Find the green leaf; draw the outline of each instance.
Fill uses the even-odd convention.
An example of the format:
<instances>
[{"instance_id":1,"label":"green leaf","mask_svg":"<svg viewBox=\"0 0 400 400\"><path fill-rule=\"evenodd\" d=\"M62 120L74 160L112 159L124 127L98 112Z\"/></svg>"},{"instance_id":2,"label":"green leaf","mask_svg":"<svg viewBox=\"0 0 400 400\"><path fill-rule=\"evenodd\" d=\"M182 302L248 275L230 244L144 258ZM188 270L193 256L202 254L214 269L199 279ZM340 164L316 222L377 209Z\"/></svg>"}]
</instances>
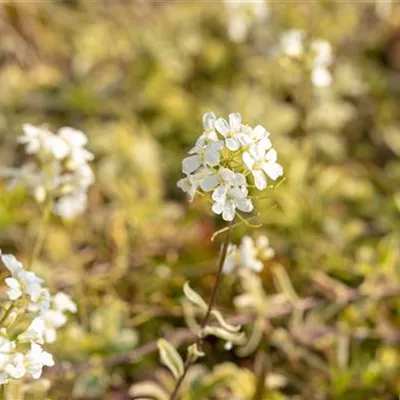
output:
<instances>
[{"instance_id":1,"label":"green leaf","mask_svg":"<svg viewBox=\"0 0 400 400\"><path fill-rule=\"evenodd\" d=\"M182 358L176 350L171 343L164 339L159 339L157 343L158 348L160 353L160 359L163 364L168 367L168 368L176 379L183 375L184 370L184 366Z\"/></svg>"},{"instance_id":2,"label":"green leaf","mask_svg":"<svg viewBox=\"0 0 400 400\"><path fill-rule=\"evenodd\" d=\"M205 326L203 330L205 336L210 335L211 335L215 336L232 343L237 345L241 344L242 346L246 341L244 332L237 333L233 333L226 330L220 327Z\"/></svg>"},{"instance_id":3,"label":"green leaf","mask_svg":"<svg viewBox=\"0 0 400 400\"><path fill-rule=\"evenodd\" d=\"M208 307L206 303L200 295L192 289L190 287L188 282L185 282L184 286L183 287L183 291L187 299L192 303L197 306L205 312L206 312Z\"/></svg>"},{"instance_id":4,"label":"green leaf","mask_svg":"<svg viewBox=\"0 0 400 400\"><path fill-rule=\"evenodd\" d=\"M129 391L129 395L136 399L140 400L140 396L143 396L143 400L145 399L152 398L155 400L168 400L169 396L164 389L155 383L150 381L146 381L132 385Z\"/></svg>"},{"instance_id":5,"label":"green leaf","mask_svg":"<svg viewBox=\"0 0 400 400\"><path fill-rule=\"evenodd\" d=\"M213 309L211 312L211 313L217 320L221 327L228 331L233 333L238 332L240 331L241 327L241 325L234 325L227 323L221 313L217 310Z\"/></svg>"}]
</instances>

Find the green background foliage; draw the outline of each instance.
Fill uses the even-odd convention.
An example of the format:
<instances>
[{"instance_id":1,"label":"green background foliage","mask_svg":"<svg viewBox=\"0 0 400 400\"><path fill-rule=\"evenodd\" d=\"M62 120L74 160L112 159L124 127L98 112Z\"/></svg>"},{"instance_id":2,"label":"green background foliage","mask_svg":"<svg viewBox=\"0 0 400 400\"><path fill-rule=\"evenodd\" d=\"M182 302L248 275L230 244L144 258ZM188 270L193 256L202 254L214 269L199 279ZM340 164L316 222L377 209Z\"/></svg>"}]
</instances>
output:
<instances>
[{"instance_id":1,"label":"green background foliage","mask_svg":"<svg viewBox=\"0 0 400 400\"><path fill-rule=\"evenodd\" d=\"M52 349L58 365L44 375L53 382L48 399L125 399L132 383L157 378L168 383L155 351L137 358L134 349L181 330L185 325L180 304L183 283L188 279L207 299L212 287L219 244L210 242L211 233L224 226L200 199L189 205L175 185L181 174L181 161L201 130L201 115L208 110L224 116L239 111L247 124L262 124L270 131L287 179L257 203L260 233L267 233L277 257L265 265L261 275L266 293L271 297L281 292L273 277L273 263L282 264L299 298L314 300L310 308L296 304L276 318L266 318L264 349L268 360L268 375L282 384L269 384L264 400L293 399L386 400L399 398L400 354L397 349L400 338L400 217L400 8L395 3L388 14L378 14L375 2L272 2L269 17L264 21L251 20L247 38L240 44L228 38L229 14L222 2L194 1L75 1L2 2L0 22L0 166L20 165L24 155L16 141L23 123L46 124L55 129L68 124L89 134L89 149L95 153L96 184L90 189L89 207L85 215L71 222L52 217L43 251L33 270L46 279L52 289L63 289L78 303L79 313L63 330ZM214 340L206 346L207 357L183 390L186 399L251 399L254 391L254 357L239 358ZM21 187L8 192L6 180L0 181L0 246L4 252L11 252L28 261L39 225L40 209ZM304 29L310 37L329 39L334 49L333 85L323 91L313 88L306 66L275 55L281 33L292 28ZM237 315L232 299L240 290L234 277L226 277L217 303L228 314ZM234 230L234 243L252 229L243 225Z\"/></svg>"}]
</instances>

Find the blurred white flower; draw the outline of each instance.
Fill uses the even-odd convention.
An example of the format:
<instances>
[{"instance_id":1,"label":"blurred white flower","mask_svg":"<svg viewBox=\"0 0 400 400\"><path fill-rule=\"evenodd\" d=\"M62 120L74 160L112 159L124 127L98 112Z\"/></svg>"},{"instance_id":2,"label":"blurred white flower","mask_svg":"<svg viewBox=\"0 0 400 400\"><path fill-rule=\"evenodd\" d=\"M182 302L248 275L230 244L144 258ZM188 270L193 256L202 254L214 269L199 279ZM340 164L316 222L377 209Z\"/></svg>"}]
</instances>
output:
<instances>
[{"instance_id":1,"label":"blurred white flower","mask_svg":"<svg viewBox=\"0 0 400 400\"><path fill-rule=\"evenodd\" d=\"M53 206L52 211L63 218L73 218L83 213L87 207L87 193L89 186L94 183L94 175L89 163L95 156L85 148L88 141L86 135L81 131L68 127L60 128L56 135L44 127L38 127L28 124L23 125L24 135L18 138L19 142L25 145L26 154L35 156L35 160L28 162L18 169L14 168L7 168L1 173L6 177L11 179L10 188L19 182L26 187L33 195L36 201L42 203L51 195Z\"/></svg>"},{"instance_id":2,"label":"blurred white flower","mask_svg":"<svg viewBox=\"0 0 400 400\"><path fill-rule=\"evenodd\" d=\"M21 353L17 352L10 355L8 360L5 366L4 367L4 372L14 379L18 379L22 378L25 374L26 371L24 363L24 355Z\"/></svg>"},{"instance_id":3,"label":"blurred white flower","mask_svg":"<svg viewBox=\"0 0 400 400\"><path fill-rule=\"evenodd\" d=\"M44 157L52 156L59 160L65 158L68 153L68 146L60 137L56 136L46 128L42 127L36 127L30 124L24 124L23 127L24 135L18 138L19 142L25 145L25 150L27 154L37 154Z\"/></svg>"},{"instance_id":4,"label":"blurred white flower","mask_svg":"<svg viewBox=\"0 0 400 400\"><path fill-rule=\"evenodd\" d=\"M76 313L77 309L76 305L69 296L62 292L58 292L53 298L51 304L51 308L42 313L41 315L44 321L44 326L45 326L43 334L44 336L44 341L47 343L54 343L57 337L56 330L65 325L68 319L65 313L67 312Z\"/></svg>"},{"instance_id":5,"label":"blurred white flower","mask_svg":"<svg viewBox=\"0 0 400 400\"><path fill-rule=\"evenodd\" d=\"M62 292L58 292L54 297L52 301L54 309L60 312L64 312L68 311L72 313L76 313L77 311L77 306L75 302L71 299L71 297L66 294Z\"/></svg>"},{"instance_id":6,"label":"blurred white flower","mask_svg":"<svg viewBox=\"0 0 400 400\"><path fill-rule=\"evenodd\" d=\"M257 272L261 272L264 266L264 262L274 257L275 253L269 243L267 236L263 235L254 240L248 236L243 237L239 246L237 246L230 244L225 262L223 267L223 271L225 274L229 274L237 268L243 268Z\"/></svg>"},{"instance_id":7,"label":"blurred white flower","mask_svg":"<svg viewBox=\"0 0 400 400\"><path fill-rule=\"evenodd\" d=\"M18 334L12 330L13 319L3 321L4 326L0 328L0 384L6 384L11 379L20 379L27 375L37 380L41 375L43 366L54 366L53 357L39 346L45 343L53 343L56 339L56 330L67 323L67 312L73 313L77 312L77 306L67 294L59 291L52 299L48 289L43 286L43 280L30 271L26 271L21 263L12 254L4 254L0 253L2 261L12 276L5 278L5 282L8 287L7 294L9 304L4 308L2 320L13 312L18 316L18 322L22 324L24 319L27 326L26 330ZM27 344L31 345L29 350Z\"/></svg>"},{"instance_id":8,"label":"blurred white flower","mask_svg":"<svg viewBox=\"0 0 400 400\"><path fill-rule=\"evenodd\" d=\"M242 123L241 115L237 113L229 114L229 122L222 118L218 118L212 113L206 113L203 117L204 132L199 137L194 148L189 151L190 156L185 158L182 163L182 171L186 176L177 182L177 186L187 193L192 202L196 192L207 194L212 203L212 211L227 221L232 221L235 217L237 210L247 213L253 210L253 204L248 192L255 186L259 190L265 189L267 185L266 174L270 179L275 180L283 174L283 169L277 162L277 153L272 147L268 131L259 124L254 128Z\"/></svg>"},{"instance_id":9,"label":"blurred white flower","mask_svg":"<svg viewBox=\"0 0 400 400\"><path fill-rule=\"evenodd\" d=\"M40 307L45 307L47 300L46 294L47 290L42 287L43 280L35 275L33 272L25 270L20 262L12 255L1 254L1 258L4 264L11 274L11 276L5 279L6 284L8 287L7 294L10 300L16 300L22 296L29 296L30 302Z\"/></svg>"},{"instance_id":10,"label":"blurred white flower","mask_svg":"<svg viewBox=\"0 0 400 400\"><path fill-rule=\"evenodd\" d=\"M262 22L266 20L270 12L270 8L265 0L223 0L228 13L228 35L231 40L239 43L245 41L248 35L250 28L258 22Z\"/></svg>"},{"instance_id":11,"label":"blurred white flower","mask_svg":"<svg viewBox=\"0 0 400 400\"><path fill-rule=\"evenodd\" d=\"M319 39L307 40L306 34L303 30L292 29L282 34L280 41L280 52L289 57L297 59L309 54L311 55L311 81L314 86L320 88L324 88L330 86L333 80L329 68L333 61L332 46L327 40Z\"/></svg>"},{"instance_id":12,"label":"blurred white flower","mask_svg":"<svg viewBox=\"0 0 400 400\"><path fill-rule=\"evenodd\" d=\"M318 66L313 69L311 74L311 79L314 86L322 88L330 86L332 82L332 76L328 69L327 68Z\"/></svg>"},{"instance_id":13,"label":"blurred white flower","mask_svg":"<svg viewBox=\"0 0 400 400\"><path fill-rule=\"evenodd\" d=\"M27 329L27 330L20 334L17 338L19 342L34 342L39 344L43 344L44 342L44 337L43 337L45 330L45 322L43 318L44 317L39 316L33 319L33 320Z\"/></svg>"},{"instance_id":14,"label":"blurred white flower","mask_svg":"<svg viewBox=\"0 0 400 400\"><path fill-rule=\"evenodd\" d=\"M304 51L304 45L303 40L304 42L305 34L303 30L293 29L283 33L280 39L280 43L281 51L285 54L290 57L299 57L303 55Z\"/></svg>"},{"instance_id":15,"label":"blurred white flower","mask_svg":"<svg viewBox=\"0 0 400 400\"><path fill-rule=\"evenodd\" d=\"M25 361L26 369L33 379L37 379L41 376L43 367L48 366L50 367L54 365L54 361L52 356L49 352L44 351L40 345L36 343L31 343L31 348L28 352L25 357Z\"/></svg>"}]
</instances>

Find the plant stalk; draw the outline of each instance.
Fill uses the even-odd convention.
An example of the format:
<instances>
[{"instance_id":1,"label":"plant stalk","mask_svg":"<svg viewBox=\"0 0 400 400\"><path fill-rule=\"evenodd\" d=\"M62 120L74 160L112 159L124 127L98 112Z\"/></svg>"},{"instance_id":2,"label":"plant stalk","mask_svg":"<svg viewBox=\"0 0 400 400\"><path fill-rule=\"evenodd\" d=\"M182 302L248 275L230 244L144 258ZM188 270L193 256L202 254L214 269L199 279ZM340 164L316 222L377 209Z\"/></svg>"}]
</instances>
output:
<instances>
[{"instance_id":1,"label":"plant stalk","mask_svg":"<svg viewBox=\"0 0 400 400\"><path fill-rule=\"evenodd\" d=\"M207 310L202 322L200 332L204 329L208 322L213 308L215 304L218 290L222 281L223 272L223 268L225 261L230 241L230 236L232 228L232 222L230 222L227 229L224 240L222 248L220 254L218 264L217 274L215 282L213 287L211 296L209 301ZM180 389L189 369L194 362L188 358L187 358L184 365L184 369L183 373L177 381L175 388L171 395L170 400L177 400L179 393ZM195 341L196 345L200 346L202 342L202 337L200 337Z\"/></svg>"},{"instance_id":2,"label":"plant stalk","mask_svg":"<svg viewBox=\"0 0 400 400\"><path fill-rule=\"evenodd\" d=\"M39 231L33 249L30 261L26 268L27 270L31 269L34 263L39 256L43 247L47 233L48 223L51 214L52 202L52 198L51 196L46 202L41 218L39 225Z\"/></svg>"}]
</instances>

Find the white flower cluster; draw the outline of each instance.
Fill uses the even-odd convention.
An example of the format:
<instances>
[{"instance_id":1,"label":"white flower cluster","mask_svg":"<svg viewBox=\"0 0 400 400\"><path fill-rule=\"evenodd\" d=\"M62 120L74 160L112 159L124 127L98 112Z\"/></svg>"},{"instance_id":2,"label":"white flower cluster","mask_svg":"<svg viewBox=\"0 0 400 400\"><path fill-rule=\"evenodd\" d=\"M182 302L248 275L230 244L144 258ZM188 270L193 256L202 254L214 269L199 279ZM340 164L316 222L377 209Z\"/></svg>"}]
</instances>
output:
<instances>
[{"instance_id":1,"label":"white flower cluster","mask_svg":"<svg viewBox=\"0 0 400 400\"><path fill-rule=\"evenodd\" d=\"M242 124L240 113L233 113L229 115L229 124L224 118L218 118L212 113L206 113L203 117L204 132L197 140L195 145L189 152L190 156L184 159L182 163L183 173L187 176L178 182L178 187L188 194L192 201L197 190L203 193L211 193L212 211L218 215L222 214L223 220L230 221L234 219L236 211L249 212L253 211L253 204L249 194L249 189L255 189L262 190L266 188L268 178L274 181L284 173L281 165L277 163L277 152L273 149L267 130L259 124L255 128Z\"/></svg>"},{"instance_id":2,"label":"white flower cluster","mask_svg":"<svg viewBox=\"0 0 400 400\"><path fill-rule=\"evenodd\" d=\"M328 41L320 39L315 39L310 42L306 42L306 33L301 30L293 29L286 32L281 36L280 43L280 49L282 53L291 58L299 59L306 54L311 54L311 79L314 86L319 87L326 87L331 85L332 81L332 76L329 68L333 61L332 50L332 46Z\"/></svg>"},{"instance_id":3,"label":"white flower cluster","mask_svg":"<svg viewBox=\"0 0 400 400\"><path fill-rule=\"evenodd\" d=\"M8 307L6 307L0 320L0 384L5 384L11 379L20 379L26 376L36 379L40 378L44 366L54 366L54 361L52 355L44 350L41 345L54 342L56 338L56 329L67 323L66 311L76 313L76 305L66 294L59 292L52 299L48 290L42 286L43 281L32 272L25 270L20 262L12 255L1 254L1 258L4 264L11 274L11 277L6 278L5 282L8 287L7 296L10 301ZM25 326L30 322L29 326L21 332L20 326Z\"/></svg>"},{"instance_id":4,"label":"white flower cluster","mask_svg":"<svg viewBox=\"0 0 400 400\"><path fill-rule=\"evenodd\" d=\"M258 272L262 271L264 264L263 262L269 260L275 256L275 252L271 246L270 246L268 237L264 235L260 236L254 241L251 237L247 236L243 237L239 246L231 244L229 245L226 259L223 268L223 273L228 274L238 268L246 268Z\"/></svg>"},{"instance_id":5,"label":"white flower cluster","mask_svg":"<svg viewBox=\"0 0 400 400\"><path fill-rule=\"evenodd\" d=\"M19 142L25 145L25 152L30 155L35 155L35 161L26 163L19 169L7 169L4 174L13 179L13 184L20 182L30 190L38 202L44 202L49 195L54 199L53 208L54 213L64 218L72 218L83 213L87 206L87 189L94 181L94 175L89 163L95 157L85 147L87 143L87 137L83 132L69 127L64 127L58 130L57 135L44 127L38 127L28 124L23 125L24 135L18 138Z\"/></svg>"},{"instance_id":6,"label":"white flower cluster","mask_svg":"<svg viewBox=\"0 0 400 400\"><path fill-rule=\"evenodd\" d=\"M251 27L256 22L264 22L267 18L269 16L270 10L269 6L266 1L262 0L224 0L224 3L227 10L229 19L228 26L228 35L231 40L239 43L245 41L248 36L248 33Z\"/></svg>"}]
</instances>

